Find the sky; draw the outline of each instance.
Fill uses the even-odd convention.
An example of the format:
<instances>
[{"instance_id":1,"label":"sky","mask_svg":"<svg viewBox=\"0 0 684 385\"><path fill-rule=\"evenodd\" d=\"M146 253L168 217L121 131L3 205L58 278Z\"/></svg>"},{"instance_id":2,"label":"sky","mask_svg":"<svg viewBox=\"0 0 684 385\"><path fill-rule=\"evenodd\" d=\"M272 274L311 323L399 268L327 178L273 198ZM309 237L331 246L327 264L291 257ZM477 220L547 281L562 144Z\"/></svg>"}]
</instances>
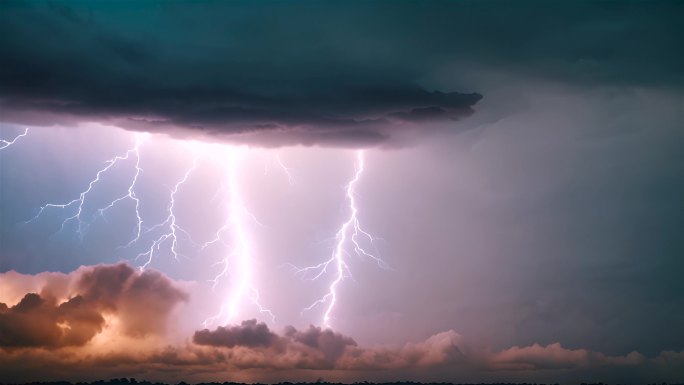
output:
<instances>
[{"instance_id":1,"label":"sky","mask_svg":"<svg viewBox=\"0 0 684 385\"><path fill-rule=\"evenodd\" d=\"M0 3L0 295L0 378L14 382L132 377L173 383L207 381L490 381L642 383L684 381L684 285L681 280L684 218L684 85L680 2L397 1L356 2L6 1Z\"/></svg>"}]
</instances>

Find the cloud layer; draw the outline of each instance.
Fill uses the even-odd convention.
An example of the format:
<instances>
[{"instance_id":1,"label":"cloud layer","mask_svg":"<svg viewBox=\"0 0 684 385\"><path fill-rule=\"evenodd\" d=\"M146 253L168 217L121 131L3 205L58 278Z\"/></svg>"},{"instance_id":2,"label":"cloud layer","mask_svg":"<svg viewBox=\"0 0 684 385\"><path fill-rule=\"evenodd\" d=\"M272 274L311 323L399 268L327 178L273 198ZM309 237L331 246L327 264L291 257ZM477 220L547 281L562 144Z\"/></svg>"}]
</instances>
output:
<instances>
[{"instance_id":1,"label":"cloud layer","mask_svg":"<svg viewBox=\"0 0 684 385\"><path fill-rule=\"evenodd\" d=\"M127 264L116 264L83 268L67 276L58 275L49 277L39 293L27 293L17 304L10 306L0 302L0 348L9 349L27 347L37 347L54 348L68 346L78 346L86 344L106 327L105 317L112 317L116 319L123 334L130 336L140 336L163 333L169 315L175 306L188 299L187 294L172 284L170 280L158 272L150 271L139 273Z\"/></svg>"},{"instance_id":2,"label":"cloud layer","mask_svg":"<svg viewBox=\"0 0 684 385\"><path fill-rule=\"evenodd\" d=\"M400 347L361 347L351 338L336 332L312 326L301 331L289 326L280 334L271 331L266 324L248 319L238 326L220 327L212 331L205 329L194 333L193 341L196 345L212 347L235 353L229 363L243 369L254 367L278 369L301 369L363 371L421 369L450 367L471 370L496 371L563 370L595 368L614 366L636 366L654 362L636 351L624 356L610 356L585 349L566 349L556 342L545 346L537 344L523 347L515 346L498 352L494 352L467 341L453 330L438 333L418 343L408 343ZM654 361L660 361L667 357L679 356L671 352L662 354Z\"/></svg>"},{"instance_id":3,"label":"cloud layer","mask_svg":"<svg viewBox=\"0 0 684 385\"><path fill-rule=\"evenodd\" d=\"M303 2L299 4L235 2L167 3L68 3L13 1L0 3L0 49L3 53L3 65L0 71L0 111L7 122L47 125L95 121L133 129L162 131L181 136L207 136L267 146L306 144L357 146L401 143L434 131L465 130L469 125L453 122L473 113L473 106L481 99L475 88L496 82L501 74L521 79L540 79L592 86L615 85L680 86L684 80L679 70L684 62L675 37L681 35L681 2L647 2L540 4L534 2L512 5L506 2L430 2L412 3L376 2L357 4ZM454 84L465 93L454 92Z\"/></svg>"},{"instance_id":4,"label":"cloud layer","mask_svg":"<svg viewBox=\"0 0 684 385\"><path fill-rule=\"evenodd\" d=\"M140 272L125 264L84 267L70 274L42 273L35 276L22 275L11 272L0 275L3 290L1 299L11 304L0 303L0 369L6 380L18 382L59 378L74 380L90 380L108 376L131 376L168 381L226 379L226 372L235 380L261 379L306 378L325 372L326 378L349 381L367 378L390 379L393 373L412 373L412 378L433 379L434 373L442 373L440 378L452 378L456 372L463 380L494 379L500 375L525 377L541 370L561 374L629 369L641 373L660 373L659 378L673 379L684 363L684 352L664 352L654 358L648 358L636 352L623 356L610 356L584 349L568 349L558 344L524 346L495 351L466 340L452 330L435 334L423 341L397 346L362 347L352 338L331 330L313 326L301 330L288 326L278 332L255 320L244 321L240 324L196 331L192 337L180 342L166 333L173 309L192 298L175 282L157 272ZM16 303L18 292L27 287L39 293L26 293Z\"/></svg>"},{"instance_id":5,"label":"cloud layer","mask_svg":"<svg viewBox=\"0 0 684 385\"><path fill-rule=\"evenodd\" d=\"M91 121L114 124L123 128L170 132L178 135L229 136L229 140L268 146L295 144L346 146L376 145L397 140L407 133L428 130L427 124L437 122L452 126L454 122L473 113L472 107L483 97L476 93L441 92L425 89L406 76L368 67L368 63L338 56L334 63L326 63L329 47L302 53L303 58L280 56L270 40L276 33L236 43L233 32L209 33L178 26L179 10L170 5L142 10L157 14L160 24L154 33L132 36L126 31L135 27L108 10L46 3L3 2L0 20L0 46L5 58L0 74L0 112L9 121L47 125ZM214 18L220 13L250 12L249 7L216 3L195 7L188 5L190 11L208 12L203 17ZM181 30L189 33L178 39L174 34ZM125 7L118 11L134 11Z\"/></svg>"}]
</instances>

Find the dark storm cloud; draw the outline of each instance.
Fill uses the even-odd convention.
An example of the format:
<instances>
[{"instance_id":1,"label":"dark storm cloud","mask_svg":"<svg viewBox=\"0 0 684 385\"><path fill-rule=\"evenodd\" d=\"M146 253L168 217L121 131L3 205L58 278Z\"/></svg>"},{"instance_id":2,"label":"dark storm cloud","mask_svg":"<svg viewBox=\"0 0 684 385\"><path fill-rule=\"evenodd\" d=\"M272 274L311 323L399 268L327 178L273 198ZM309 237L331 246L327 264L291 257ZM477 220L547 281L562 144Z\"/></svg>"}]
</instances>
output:
<instances>
[{"instance_id":1,"label":"dark storm cloud","mask_svg":"<svg viewBox=\"0 0 684 385\"><path fill-rule=\"evenodd\" d=\"M258 323L255 319L243 321L240 325L220 327L213 331L206 329L196 332L193 337L194 343L201 345L231 347L239 346L252 347L263 347L267 348L278 347L289 342L302 344L311 348L320 350L330 357L338 357L346 346L357 346L356 342L351 338L344 336L329 329L311 326L306 330L300 331L292 326L286 326L282 337L271 331L265 323Z\"/></svg>"},{"instance_id":2,"label":"dark storm cloud","mask_svg":"<svg viewBox=\"0 0 684 385\"><path fill-rule=\"evenodd\" d=\"M246 3L216 3L164 5L149 3L120 7L71 4L73 8L50 2L13 2L2 4L0 49L3 53L3 65L0 71L0 104L6 120L47 124L89 120L114 123L127 128L150 130L196 130L205 134L244 133L242 140L267 145L294 144L371 144L389 140L393 135L388 126L394 125L394 130L413 130L417 121L454 121L473 113L472 106L482 98L478 93L439 92L425 89L403 73L394 73L391 65L373 69L342 52L333 52L353 42L317 43L318 27L301 29L296 20L284 27L288 16L276 17L270 12L252 14L259 9ZM160 23L155 29L136 34L130 32L140 20L124 20L122 15L142 11ZM244 15L244 20L222 20L232 14ZM297 56L283 51L283 45L300 52ZM301 18L293 8L291 17ZM282 5L272 4L274 11Z\"/></svg>"},{"instance_id":3,"label":"dark storm cloud","mask_svg":"<svg viewBox=\"0 0 684 385\"><path fill-rule=\"evenodd\" d=\"M114 315L119 320L123 334L134 336L142 336L150 334L161 334L164 330L171 310L180 302L187 300L187 294L174 286L170 280L158 272L148 271L140 273L124 263L116 265L102 265L81 269L66 278L67 285L56 285L45 282L40 294L28 293L15 305L10 307L0 302L0 348L80 346L85 344L102 331L105 324L105 315ZM58 297L69 297L66 301L59 303ZM61 290L56 286L62 286Z\"/></svg>"},{"instance_id":4,"label":"dark storm cloud","mask_svg":"<svg viewBox=\"0 0 684 385\"><path fill-rule=\"evenodd\" d=\"M324 329L317 327L311 325L307 330L301 331L296 330L294 327L290 326L285 329L284 336L290 340L321 351L329 360L336 359L341 356L347 346L354 347L358 344L351 338L335 332L329 329Z\"/></svg>"},{"instance_id":5,"label":"dark storm cloud","mask_svg":"<svg viewBox=\"0 0 684 385\"><path fill-rule=\"evenodd\" d=\"M512 370L542 370L575 369L581 367L597 367L613 365L641 365L649 360L637 351L624 356L608 356L602 353L583 349L567 349L556 343L545 346L537 344L521 347L516 346L497 352L492 352L463 341L462 337L453 331L438 333L424 341L393 348L382 347L370 348L359 347L353 339L331 330L313 326L301 331L289 325L280 335L271 331L265 323L259 323L255 320L247 320L236 326L220 327L212 331L205 329L194 333L193 342L198 345L229 349L228 361L239 368L264 367L284 369L289 368L356 370L399 370L407 368L421 368L456 367L489 371Z\"/></svg>"},{"instance_id":6,"label":"dark storm cloud","mask_svg":"<svg viewBox=\"0 0 684 385\"><path fill-rule=\"evenodd\" d=\"M401 133L434 129L425 123L439 122L448 128L463 130L465 126L453 122L471 114L481 95L474 93L440 92L440 78L452 84L467 84L472 71L491 71L591 85L618 84L681 85L684 57L676 41L683 31L678 17L684 10L682 2L587 2L575 3L523 2L298 2L157 2L119 3L12 1L0 3L0 48L3 64L0 74L0 107L5 120L36 124L49 124L88 120L107 122L133 129L170 131L178 135L241 133L230 139L267 145L298 144L359 145L401 140Z\"/></svg>"},{"instance_id":7,"label":"dark storm cloud","mask_svg":"<svg viewBox=\"0 0 684 385\"><path fill-rule=\"evenodd\" d=\"M239 325L218 328L212 331L207 329L195 332L192 340L196 345L230 348L245 348L261 350L258 354L272 355L276 354L287 358L287 362L294 367L321 368L332 369L343 354L347 351L347 347L357 347L356 342L351 338L327 329L311 326L307 330L300 331L291 326L287 326L281 336L270 330L265 323L257 323L255 319L244 321ZM262 364L269 366L268 361Z\"/></svg>"},{"instance_id":8,"label":"dark storm cloud","mask_svg":"<svg viewBox=\"0 0 684 385\"><path fill-rule=\"evenodd\" d=\"M287 326L280 335L271 331L266 324L249 320L242 322L241 326L219 327L213 331L205 329L194 333L193 341L196 345L227 349L228 356L227 363L237 368L307 369L326 370L380 370L435 367L463 362L465 358L458 346L461 337L451 331L436 334L425 341L396 348L361 348L352 338L330 330L312 326L304 330L298 330L291 326Z\"/></svg>"},{"instance_id":9,"label":"dark storm cloud","mask_svg":"<svg viewBox=\"0 0 684 385\"><path fill-rule=\"evenodd\" d=\"M138 272L129 265L122 263L115 265L109 265L97 266L90 270L84 271L76 285L76 290L85 299L104 311L111 311L116 313L122 320L123 331L127 334L135 336L159 333L164 331L167 319L174 307L181 302L189 300L187 294L173 285L172 281L160 273L155 271Z\"/></svg>"},{"instance_id":10,"label":"dark storm cloud","mask_svg":"<svg viewBox=\"0 0 684 385\"><path fill-rule=\"evenodd\" d=\"M466 125L453 122L471 114L481 95L476 93L440 92L442 79L451 84L472 84L468 79L474 71L502 72L528 77L594 85L612 84L681 85L684 57L676 41L683 31L678 18L684 10L682 2L587 2L575 3L523 2L297 2L156 2L118 3L13 1L0 3L0 48L3 64L0 74L0 109L5 120L30 124L49 124L89 120L110 123L133 129L169 131L177 135L204 135L235 134L230 139L274 146L286 144L368 145L402 140L402 132L418 135L437 128L427 123L439 123L441 129L463 130Z\"/></svg>"}]
</instances>

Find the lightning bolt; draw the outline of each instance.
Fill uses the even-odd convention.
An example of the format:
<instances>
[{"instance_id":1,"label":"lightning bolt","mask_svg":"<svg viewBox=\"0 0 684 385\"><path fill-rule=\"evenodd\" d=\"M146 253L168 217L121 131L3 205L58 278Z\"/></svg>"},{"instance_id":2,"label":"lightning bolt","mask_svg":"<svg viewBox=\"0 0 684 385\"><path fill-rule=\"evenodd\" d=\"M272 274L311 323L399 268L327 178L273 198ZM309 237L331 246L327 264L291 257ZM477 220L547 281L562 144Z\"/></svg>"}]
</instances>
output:
<instances>
[{"instance_id":1,"label":"lightning bolt","mask_svg":"<svg viewBox=\"0 0 684 385\"><path fill-rule=\"evenodd\" d=\"M120 202L129 199L133 201L135 206L136 224L136 236L124 247L128 247L140 239L142 230L143 221L140 212L140 200L135 192L135 187L138 181L139 176L144 172L140 166L140 153L139 149L141 145L147 138L150 134L144 133L140 134L136 134L135 147L128 152L131 153L135 156L135 169L136 171L128 187L126 194L119 197L110 202L108 205L103 208L98 209L98 214L104 218L106 212Z\"/></svg>"},{"instance_id":2,"label":"lightning bolt","mask_svg":"<svg viewBox=\"0 0 684 385\"><path fill-rule=\"evenodd\" d=\"M141 271L145 270L152 262L154 257L155 251L159 251L162 245L170 240L170 251L176 261L179 261L180 254L178 250L178 233L182 233L188 238L190 238L189 233L178 225L175 213L176 202L176 198L181 186L187 182L193 172L197 169L199 156L196 156L191 166L185 173L181 179L175 184L170 193L169 204L167 210L167 217L161 222L146 230L145 235L160 228L165 228L168 230L154 239L150 247L144 252L138 254L135 258L136 260L147 256L147 258L144 264L139 267Z\"/></svg>"},{"instance_id":3,"label":"lightning bolt","mask_svg":"<svg viewBox=\"0 0 684 385\"><path fill-rule=\"evenodd\" d=\"M343 282L345 278L352 277L351 271L345 258L351 253L347 250L351 248L357 255L373 259L382 269L387 269L388 265L379 257L369 252L360 245L359 238L363 237L372 243L375 240L373 236L362 228L359 220L355 189L364 171L364 151L359 149L356 153L356 161L354 177L347 183L345 190L349 209L349 215L347 219L340 227L335 236L336 243L330 258L318 264L302 268L295 268L296 273L314 280L321 278L329 269L333 271L333 280L329 286L327 293L305 308L304 311L311 310L317 306L327 304L323 317L323 326L329 327L332 312L336 304L338 295L337 290L339 285Z\"/></svg>"},{"instance_id":4,"label":"lightning bolt","mask_svg":"<svg viewBox=\"0 0 684 385\"><path fill-rule=\"evenodd\" d=\"M285 164L280 157L279 153L272 155L268 155L264 164L264 175L268 175L271 164L274 163L278 166L285 176L287 177L289 186L293 186L295 183L295 179L292 173L293 169L285 165Z\"/></svg>"},{"instance_id":5,"label":"lightning bolt","mask_svg":"<svg viewBox=\"0 0 684 385\"><path fill-rule=\"evenodd\" d=\"M134 206L134 212L136 221L134 237L125 245L118 248L127 248L142 242L151 242L134 258L145 260L139 268L144 271L153 261L158 252L164 247L168 247L171 254L178 261L182 256L179 250L179 243L184 237L198 247L200 251L216 243L223 243L229 248L223 258L217 263L220 267L212 282L214 290L220 285L229 289L223 299L219 312L205 321L206 326L218 321L225 323L235 322L245 304L250 303L261 313L269 316L275 322L274 314L260 303L260 294L255 285L255 270L252 242L250 238L250 224L255 223L261 225L253 214L246 208L239 189L238 168L243 150L238 147L222 147L219 156L220 164L225 167L227 194L226 198L227 214L225 222L216 233L214 238L203 245L196 244L188 232L179 225L176 214L178 198L193 172L197 170L200 157L196 156L191 165L170 190L166 216L162 221L151 227L144 227L140 208L141 200L135 190L144 171L141 165L141 147L150 134L144 133L135 135L134 145L123 153L119 154L104 162L103 166L88 183L86 188L74 199L65 203L48 203L38 209L38 213L26 223L37 220L50 209L60 209L66 211L68 216L62 221L59 231L64 231L70 223L76 222L76 231L82 240L97 216L105 219L108 212L117 208L125 201L130 201ZM134 172L127 186L125 193L113 199L90 216L88 207L96 188L112 170L116 165L124 162L131 164ZM217 146L208 146L190 142L191 146L202 145L202 150L210 152ZM289 170L278 157L278 163L292 181Z\"/></svg>"},{"instance_id":6,"label":"lightning bolt","mask_svg":"<svg viewBox=\"0 0 684 385\"><path fill-rule=\"evenodd\" d=\"M292 169L286 166L281 159L279 154L277 152L274 157L275 157L276 162L285 175L287 176L289 185L291 186L295 184L295 180L292 173Z\"/></svg>"},{"instance_id":7,"label":"lightning bolt","mask_svg":"<svg viewBox=\"0 0 684 385\"><path fill-rule=\"evenodd\" d=\"M12 145L18 140L23 137L27 135L29 130L28 128L25 128L24 132L18 135L11 140L6 140L0 139L0 150L4 149L11 146Z\"/></svg>"},{"instance_id":8,"label":"lightning bolt","mask_svg":"<svg viewBox=\"0 0 684 385\"><path fill-rule=\"evenodd\" d=\"M225 222L216 232L214 238L202 245L196 245L200 251L220 242L228 247L226 254L216 263L218 272L211 281L215 291L221 282L226 281L229 289L223 298L218 313L204 321L205 327L218 322L225 324L236 321L244 305L250 302L260 313L268 315L275 321L274 314L260 303L260 295L254 283L255 279L254 249L250 238L250 224L260 224L244 204L239 187L238 170L242 149L238 147L221 147L220 162L226 169L226 201L227 213ZM84 208L94 188L116 164L133 161L135 171L124 194L112 200L104 207L97 209L96 213L103 217L122 202L129 199L134 205L136 222L134 238L123 247L129 247L154 233L150 246L137 255L136 259L145 258L140 270L146 269L163 246L168 244L169 251L177 261L182 257L179 251L179 237L183 236L192 241L189 233L178 225L176 214L177 199L182 189L198 166L199 155L195 157L192 164L171 189L165 219L150 228L145 228L140 210L141 201L136 192L136 187L142 174L140 148L149 134L136 134L134 147L107 160L87 186L76 198L65 203L48 203L38 209L38 213L27 222L37 220L49 209L69 210L58 231L63 231L69 223L76 222L76 231L82 240L94 218L86 218ZM329 258L315 265L295 269L297 275L314 280L330 275L332 279L325 294L302 311L309 311L320 306L325 308L322 323L328 328L338 299L338 290L344 279L353 277L347 259L352 254L375 261L380 268L388 268L387 264L375 253L369 252L365 246L374 244L375 238L360 225L356 189L364 172L364 152L360 149L357 153L353 176L345 185L345 200L348 204L349 214L335 234L335 245ZM292 185L295 181L290 170L276 153L274 158ZM13 140L0 142L1 148L6 148L28 132L28 128ZM162 234L155 233L163 228Z\"/></svg>"},{"instance_id":9,"label":"lightning bolt","mask_svg":"<svg viewBox=\"0 0 684 385\"><path fill-rule=\"evenodd\" d=\"M256 306L260 313L269 315L273 322L275 318L273 313L261 305L259 298L259 293L253 283L254 273L252 251L247 222L259 223L256 218L245 206L238 188L237 173L237 168L240 157L240 148L228 147L224 162L227 169L227 186L228 190L227 205L227 218L225 223L217 232L214 238L203 245L202 249L218 242L226 243L224 239L226 231L231 234L230 249L226 255L218 264L222 268L212 281L214 290L222 279L230 275L231 286L229 292L217 314L204 320L204 326L207 327L221 319L223 324L227 324L236 320L242 303L245 298L249 299L252 305Z\"/></svg>"},{"instance_id":10,"label":"lightning bolt","mask_svg":"<svg viewBox=\"0 0 684 385\"><path fill-rule=\"evenodd\" d=\"M97 172L95 176L89 183L87 188L83 191L79 193L78 197L66 203L61 204L49 203L40 207L37 214L31 219L24 223L29 223L35 221L48 209L54 208L61 209L69 209L76 207L75 213L64 219L58 232L63 231L66 225L75 220L77 224L76 230L81 241L90 225L91 224L83 219L83 211L84 205L88 196L96 184L101 180L102 176L118 163L129 159L132 157L136 157L136 174L128 190L128 194L121 198L118 198L109 205L103 209L97 210L101 215L115 204L127 197L131 197L136 203L136 212L138 220L138 238L142 224L142 220L139 213L139 199L136 197L133 189L142 170L139 165L140 158L139 149L146 136L145 134L137 134L134 147L128 150L122 155L118 155L106 161L104 167Z\"/></svg>"}]
</instances>

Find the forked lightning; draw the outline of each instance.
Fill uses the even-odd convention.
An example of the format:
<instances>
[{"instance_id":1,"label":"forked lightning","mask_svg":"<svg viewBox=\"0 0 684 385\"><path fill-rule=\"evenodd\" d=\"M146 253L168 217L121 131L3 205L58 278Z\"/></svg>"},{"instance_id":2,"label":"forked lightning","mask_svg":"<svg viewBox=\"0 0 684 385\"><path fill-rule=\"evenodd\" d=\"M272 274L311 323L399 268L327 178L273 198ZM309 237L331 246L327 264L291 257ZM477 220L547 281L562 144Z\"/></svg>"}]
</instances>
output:
<instances>
[{"instance_id":1,"label":"forked lightning","mask_svg":"<svg viewBox=\"0 0 684 385\"><path fill-rule=\"evenodd\" d=\"M336 243L330 258L318 264L301 268L296 268L296 273L315 280L320 278L331 270L334 278L330 284L326 293L303 310L311 310L320 305L326 305L322 320L325 327L331 327L331 316L338 297L338 287L345 278L352 276L346 257L350 254L348 249L352 249L358 255L373 259L381 268L388 268L387 264L379 257L368 251L359 244L359 237L364 237L372 243L374 239L372 235L363 229L358 218L358 208L356 200L356 186L364 171L364 151L359 149L356 153L356 163L354 176L347 184L345 189L349 210L349 215L347 219L340 227L335 236Z\"/></svg>"}]
</instances>

